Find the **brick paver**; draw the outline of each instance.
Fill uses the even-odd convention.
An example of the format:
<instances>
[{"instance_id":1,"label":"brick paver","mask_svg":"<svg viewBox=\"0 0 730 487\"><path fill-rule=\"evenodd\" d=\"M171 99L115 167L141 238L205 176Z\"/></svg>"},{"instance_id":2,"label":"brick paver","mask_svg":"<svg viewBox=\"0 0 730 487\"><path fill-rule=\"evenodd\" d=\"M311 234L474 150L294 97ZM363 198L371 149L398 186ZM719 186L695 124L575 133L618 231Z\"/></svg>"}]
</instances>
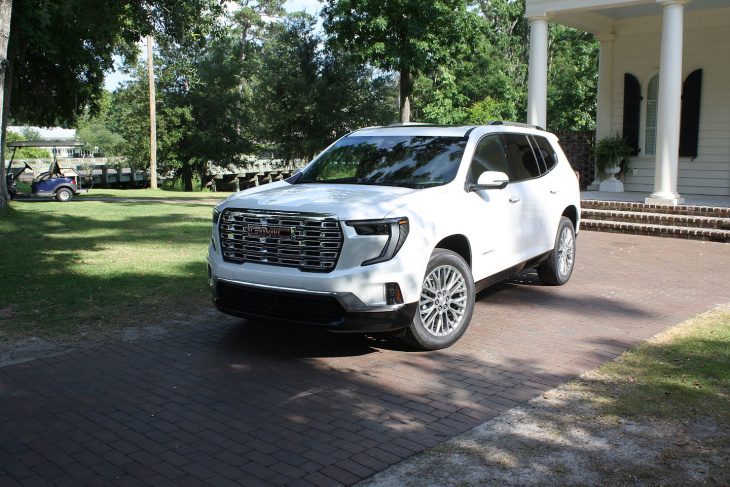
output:
<instances>
[{"instance_id":1,"label":"brick paver","mask_svg":"<svg viewBox=\"0 0 730 487\"><path fill-rule=\"evenodd\" d=\"M619 354L635 344L694 315L730 301L726 270L730 269L730 247L726 244L612 234L580 233L576 271L568 286L553 288L538 285L535 273L526 273L480 293L471 328L459 343L444 351L426 353L403 350L398 343L380 338L316 334L249 324L223 316L218 322L147 338L78 351L0 368L0 485L333 485L351 484L421 450L459 434Z\"/></svg>"}]
</instances>

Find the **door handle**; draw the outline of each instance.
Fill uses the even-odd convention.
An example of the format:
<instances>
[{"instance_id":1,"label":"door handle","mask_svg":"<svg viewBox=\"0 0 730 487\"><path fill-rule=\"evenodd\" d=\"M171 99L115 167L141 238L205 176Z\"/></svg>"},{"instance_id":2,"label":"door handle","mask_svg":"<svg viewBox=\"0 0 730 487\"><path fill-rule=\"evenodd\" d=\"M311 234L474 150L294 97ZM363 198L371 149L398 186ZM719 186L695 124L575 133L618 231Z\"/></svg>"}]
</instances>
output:
<instances>
[{"instance_id":1,"label":"door handle","mask_svg":"<svg viewBox=\"0 0 730 487\"><path fill-rule=\"evenodd\" d=\"M509 202L515 204L513 203L517 203L521 201L521 198L517 196L514 196L509 198Z\"/></svg>"},{"instance_id":2,"label":"door handle","mask_svg":"<svg viewBox=\"0 0 730 487\"><path fill-rule=\"evenodd\" d=\"M553 194L554 195L558 193L560 191L556 190L550 190L550 194Z\"/></svg>"}]
</instances>

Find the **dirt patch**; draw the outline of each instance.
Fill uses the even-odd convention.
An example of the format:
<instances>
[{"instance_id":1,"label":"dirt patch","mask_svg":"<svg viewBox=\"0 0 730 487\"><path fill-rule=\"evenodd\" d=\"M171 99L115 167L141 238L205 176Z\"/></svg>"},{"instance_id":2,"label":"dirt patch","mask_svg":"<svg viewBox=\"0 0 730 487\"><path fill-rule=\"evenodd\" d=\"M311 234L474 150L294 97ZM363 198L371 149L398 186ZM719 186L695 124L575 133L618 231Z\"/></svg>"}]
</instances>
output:
<instances>
[{"instance_id":1,"label":"dirt patch","mask_svg":"<svg viewBox=\"0 0 730 487\"><path fill-rule=\"evenodd\" d=\"M364 487L419 486L474 486L627 485L676 486L699 485L730 486L730 448L726 433L712 423L675 422L671 423L656 420L633 422L603 415L590 372L581 377L505 413L464 434L404 461L357 485Z\"/></svg>"},{"instance_id":2,"label":"dirt patch","mask_svg":"<svg viewBox=\"0 0 730 487\"><path fill-rule=\"evenodd\" d=\"M36 359L61 355L77 349L92 347L120 341L132 341L143 338L160 335L175 329L197 326L202 324L227 320L235 321L235 319L219 312L213 307L200 310L197 314L192 314L180 312L164 318L150 319L136 326L132 325L100 327L91 331L84 331L72 337L66 336L59 336L52 339L37 337L30 337L5 343L0 348L0 367L30 361ZM13 309L9 308L0 309L0 319L5 312L9 317Z\"/></svg>"}]
</instances>

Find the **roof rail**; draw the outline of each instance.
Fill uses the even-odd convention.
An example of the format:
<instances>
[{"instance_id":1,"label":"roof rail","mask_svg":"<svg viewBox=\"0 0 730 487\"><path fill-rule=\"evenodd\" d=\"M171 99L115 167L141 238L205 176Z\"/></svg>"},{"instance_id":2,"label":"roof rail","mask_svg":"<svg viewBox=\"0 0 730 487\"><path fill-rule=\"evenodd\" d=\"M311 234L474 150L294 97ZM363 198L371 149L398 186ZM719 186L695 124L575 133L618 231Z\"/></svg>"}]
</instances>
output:
<instances>
[{"instance_id":1,"label":"roof rail","mask_svg":"<svg viewBox=\"0 0 730 487\"><path fill-rule=\"evenodd\" d=\"M388 127L392 127L411 126L430 126L435 125L430 123L412 122L395 122L397 123L392 123L385 126Z\"/></svg>"},{"instance_id":2,"label":"roof rail","mask_svg":"<svg viewBox=\"0 0 730 487\"><path fill-rule=\"evenodd\" d=\"M543 131L547 131L543 127L536 125L517 122L503 121L490 121L487 125L498 125L511 126L527 128L534 128Z\"/></svg>"}]
</instances>

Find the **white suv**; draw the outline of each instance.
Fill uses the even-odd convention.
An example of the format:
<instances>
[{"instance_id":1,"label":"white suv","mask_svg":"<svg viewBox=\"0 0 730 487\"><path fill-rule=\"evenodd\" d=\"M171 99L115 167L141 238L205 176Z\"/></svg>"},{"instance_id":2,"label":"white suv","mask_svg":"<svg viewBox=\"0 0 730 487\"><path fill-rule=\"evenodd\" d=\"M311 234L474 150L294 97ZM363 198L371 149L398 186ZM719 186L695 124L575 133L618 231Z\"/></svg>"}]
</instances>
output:
<instances>
[{"instance_id":1,"label":"white suv","mask_svg":"<svg viewBox=\"0 0 730 487\"><path fill-rule=\"evenodd\" d=\"M215 206L212 232L207 261L214 302L220 311L237 316L345 332L396 331L409 344L432 351L452 345L464 334L472 316L477 291L529 267L536 267L539 278L544 284L561 285L568 281L573 270L580 210L579 183L555 136L538 127L496 121L484 126L443 126L403 124L357 130L337 141L290 179L238 192Z\"/></svg>"}]
</instances>

